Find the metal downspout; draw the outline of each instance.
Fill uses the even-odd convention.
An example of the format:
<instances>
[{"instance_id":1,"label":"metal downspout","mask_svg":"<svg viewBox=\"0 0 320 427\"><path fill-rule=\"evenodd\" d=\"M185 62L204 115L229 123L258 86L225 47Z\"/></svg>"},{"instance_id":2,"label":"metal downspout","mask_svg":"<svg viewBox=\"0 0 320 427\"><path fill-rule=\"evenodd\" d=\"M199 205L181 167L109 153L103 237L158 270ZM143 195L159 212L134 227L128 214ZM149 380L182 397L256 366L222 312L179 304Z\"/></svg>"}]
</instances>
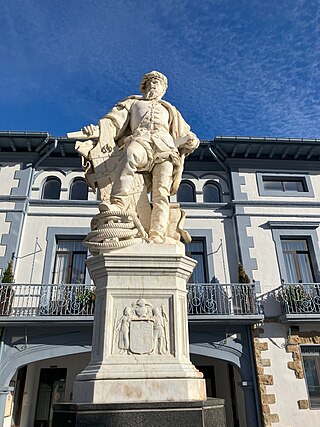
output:
<instances>
[{"instance_id":1,"label":"metal downspout","mask_svg":"<svg viewBox=\"0 0 320 427\"><path fill-rule=\"evenodd\" d=\"M58 144L58 140L56 139L55 139L52 147L41 157L32 165L34 169L40 165L43 161L46 158L56 149ZM48 138L45 145L49 143L50 142Z\"/></svg>"},{"instance_id":2,"label":"metal downspout","mask_svg":"<svg viewBox=\"0 0 320 427\"><path fill-rule=\"evenodd\" d=\"M21 238L25 222L25 219L29 209L29 203L34 174L36 167L55 150L58 144L58 140L55 139L52 147L41 157L35 162L26 166L33 168L31 170L29 183L26 197L23 210L23 220L20 229L19 234L19 238L16 247L16 253L14 257L14 268L15 266L17 257L19 256L20 245L21 243ZM40 150L47 145L50 141L50 137L48 133L46 133L46 137L42 143L36 149Z\"/></svg>"},{"instance_id":3,"label":"metal downspout","mask_svg":"<svg viewBox=\"0 0 320 427\"><path fill-rule=\"evenodd\" d=\"M232 208L232 220L234 225L234 229L236 234L236 243L237 257L239 261L242 261L241 251L240 246L240 242L238 228L237 222L235 218L235 208L233 203L234 197L234 192L231 172L230 167L221 161L214 152L210 146L209 150L212 155L219 164L228 174L230 185L231 206Z\"/></svg>"},{"instance_id":4,"label":"metal downspout","mask_svg":"<svg viewBox=\"0 0 320 427\"><path fill-rule=\"evenodd\" d=\"M251 328L250 326L247 326L247 338L251 363L253 364L253 376L254 396L254 400L256 411L256 418L258 422L258 427L262 427L262 424L260 412L260 400L258 391L257 378L256 361L253 352L253 340ZM215 154L211 147L208 148L210 152L218 163L222 166L224 170L228 172L229 179L230 185L230 190L231 200L234 201L234 194L232 178L230 167L222 162ZM240 242L237 222L235 216L235 208L233 202L231 203L232 209L232 216L235 230L237 238L236 241L236 245L238 253L238 259L241 260L241 255Z\"/></svg>"},{"instance_id":5,"label":"metal downspout","mask_svg":"<svg viewBox=\"0 0 320 427\"><path fill-rule=\"evenodd\" d=\"M16 253L13 254L13 259L14 267L15 269L17 259L19 255L21 241L21 237L23 232L25 221L25 219L29 209L29 203L32 185L33 184L34 172L35 170L32 164L27 164L26 167L30 167L31 169L29 179L28 187L26 197L24 202L23 211L22 213L23 217L21 225L19 232L19 236L16 247ZM46 140L49 137L47 136Z\"/></svg>"},{"instance_id":6,"label":"metal downspout","mask_svg":"<svg viewBox=\"0 0 320 427\"><path fill-rule=\"evenodd\" d=\"M260 400L260 396L258 388L257 379L257 373L256 360L254 354L253 347L253 343L252 328L249 324L247 327L248 335L247 333L248 341L249 353L251 362L253 365L253 386L254 390L256 414L256 418L258 422L258 426L256 427L262 427L261 409Z\"/></svg>"}]
</instances>

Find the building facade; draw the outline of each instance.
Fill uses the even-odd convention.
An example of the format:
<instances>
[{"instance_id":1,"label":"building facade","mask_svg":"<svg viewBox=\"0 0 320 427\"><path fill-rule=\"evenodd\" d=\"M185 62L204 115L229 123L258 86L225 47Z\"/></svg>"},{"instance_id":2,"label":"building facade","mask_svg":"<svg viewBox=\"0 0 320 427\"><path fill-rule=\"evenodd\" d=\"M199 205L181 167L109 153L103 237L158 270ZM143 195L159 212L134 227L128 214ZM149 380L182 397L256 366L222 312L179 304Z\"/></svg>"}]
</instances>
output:
<instances>
[{"instance_id":1,"label":"building facade","mask_svg":"<svg viewBox=\"0 0 320 427\"><path fill-rule=\"evenodd\" d=\"M190 351L192 362L205 374L208 396L225 398L228 426L250 427L278 425L293 426L320 421L320 307L319 248L320 178L317 168L320 154L320 140L229 137L217 137L212 141L203 141L198 150L188 158L180 191L170 202L179 202L187 214L186 227L194 241L186 246L186 252L199 262L188 284L188 299ZM38 427L51 426L53 403L72 400L72 388L76 375L89 363L94 307L94 287L84 265L88 253L81 242L90 228L90 220L97 211L97 196L86 186L79 158L74 149L74 142L61 138L54 138L45 133L0 132L0 269L4 272L12 259L15 283L0 284L0 419L4 426ZM239 262L243 265L251 283L239 283Z\"/></svg>"}]
</instances>

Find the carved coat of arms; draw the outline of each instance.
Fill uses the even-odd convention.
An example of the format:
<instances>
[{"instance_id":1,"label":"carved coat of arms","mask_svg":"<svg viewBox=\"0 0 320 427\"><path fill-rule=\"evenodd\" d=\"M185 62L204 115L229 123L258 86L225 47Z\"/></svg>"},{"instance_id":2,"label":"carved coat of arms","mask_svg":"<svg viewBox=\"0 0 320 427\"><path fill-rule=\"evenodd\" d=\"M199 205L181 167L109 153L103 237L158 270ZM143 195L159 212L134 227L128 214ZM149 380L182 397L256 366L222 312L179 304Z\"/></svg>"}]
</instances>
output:
<instances>
[{"instance_id":1,"label":"carved coat of arms","mask_svg":"<svg viewBox=\"0 0 320 427\"><path fill-rule=\"evenodd\" d=\"M116 344L121 354L164 354L168 353L168 316L164 309L163 305L155 307L144 299L139 299L130 306L125 307L122 316L116 320L115 336Z\"/></svg>"}]
</instances>

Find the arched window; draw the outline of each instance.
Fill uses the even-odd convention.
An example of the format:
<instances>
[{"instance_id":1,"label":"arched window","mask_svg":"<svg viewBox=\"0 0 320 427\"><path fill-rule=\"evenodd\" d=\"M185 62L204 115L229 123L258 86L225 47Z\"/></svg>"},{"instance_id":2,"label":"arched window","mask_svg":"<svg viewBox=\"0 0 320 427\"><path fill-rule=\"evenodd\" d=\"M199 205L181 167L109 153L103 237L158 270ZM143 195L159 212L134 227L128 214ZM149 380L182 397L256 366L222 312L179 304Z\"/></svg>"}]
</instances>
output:
<instances>
[{"instance_id":1,"label":"arched window","mask_svg":"<svg viewBox=\"0 0 320 427\"><path fill-rule=\"evenodd\" d=\"M187 181L182 181L179 187L177 194L177 198L178 202L195 202L196 200L195 196L195 192L193 184Z\"/></svg>"},{"instance_id":2,"label":"arched window","mask_svg":"<svg viewBox=\"0 0 320 427\"><path fill-rule=\"evenodd\" d=\"M203 201L206 203L216 203L221 202L221 192L219 186L211 182L204 184L203 191Z\"/></svg>"},{"instance_id":3,"label":"arched window","mask_svg":"<svg viewBox=\"0 0 320 427\"><path fill-rule=\"evenodd\" d=\"M88 186L85 180L81 178L77 179L75 179L71 185L69 199L72 200L87 200L88 198Z\"/></svg>"},{"instance_id":4,"label":"arched window","mask_svg":"<svg viewBox=\"0 0 320 427\"><path fill-rule=\"evenodd\" d=\"M60 195L61 183L60 179L59 179L55 177L48 177L45 182L43 188L42 195L42 199L60 199Z\"/></svg>"}]
</instances>

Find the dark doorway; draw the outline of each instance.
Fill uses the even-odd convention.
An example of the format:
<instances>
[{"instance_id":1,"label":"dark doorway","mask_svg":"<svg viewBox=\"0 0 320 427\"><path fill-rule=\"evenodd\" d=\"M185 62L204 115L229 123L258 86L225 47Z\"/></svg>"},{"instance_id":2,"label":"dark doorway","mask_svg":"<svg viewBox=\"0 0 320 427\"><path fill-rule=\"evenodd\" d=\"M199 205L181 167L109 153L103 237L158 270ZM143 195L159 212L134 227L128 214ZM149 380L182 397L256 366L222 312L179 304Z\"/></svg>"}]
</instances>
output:
<instances>
[{"instance_id":1,"label":"dark doorway","mask_svg":"<svg viewBox=\"0 0 320 427\"><path fill-rule=\"evenodd\" d=\"M199 369L199 371L203 373L205 381L206 381L206 388L207 396L210 397L216 397L216 392L215 377L214 366L210 365L206 366L197 366L197 369Z\"/></svg>"},{"instance_id":2,"label":"dark doorway","mask_svg":"<svg viewBox=\"0 0 320 427\"><path fill-rule=\"evenodd\" d=\"M12 416L12 426L17 427L21 426L20 425L21 416L22 404L24 392L26 377L27 370L27 366L22 366L18 371L15 385L14 386L14 402Z\"/></svg>"},{"instance_id":3,"label":"dark doorway","mask_svg":"<svg viewBox=\"0 0 320 427\"><path fill-rule=\"evenodd\" d=\"M66 378L67 372L67 368L43 368L40 372L39 386L38 391L34 427L51 427L53 412L53 404L64 401L65 387Z\"/></svg>"},{"instance_id":4,"label":"dark doorway","mask_svg":"<svg viewBox=\"0 0 320 427\"><path fill-rule=\"evenodd\" d=\"M229 377L230 387L231 397L232 407L233 417L234 427L239 427L240 423L238 414L236 397L235 390L235 380L234 369L233 367L229 362L228 367Z\"/></svg>"}]
</instances>

